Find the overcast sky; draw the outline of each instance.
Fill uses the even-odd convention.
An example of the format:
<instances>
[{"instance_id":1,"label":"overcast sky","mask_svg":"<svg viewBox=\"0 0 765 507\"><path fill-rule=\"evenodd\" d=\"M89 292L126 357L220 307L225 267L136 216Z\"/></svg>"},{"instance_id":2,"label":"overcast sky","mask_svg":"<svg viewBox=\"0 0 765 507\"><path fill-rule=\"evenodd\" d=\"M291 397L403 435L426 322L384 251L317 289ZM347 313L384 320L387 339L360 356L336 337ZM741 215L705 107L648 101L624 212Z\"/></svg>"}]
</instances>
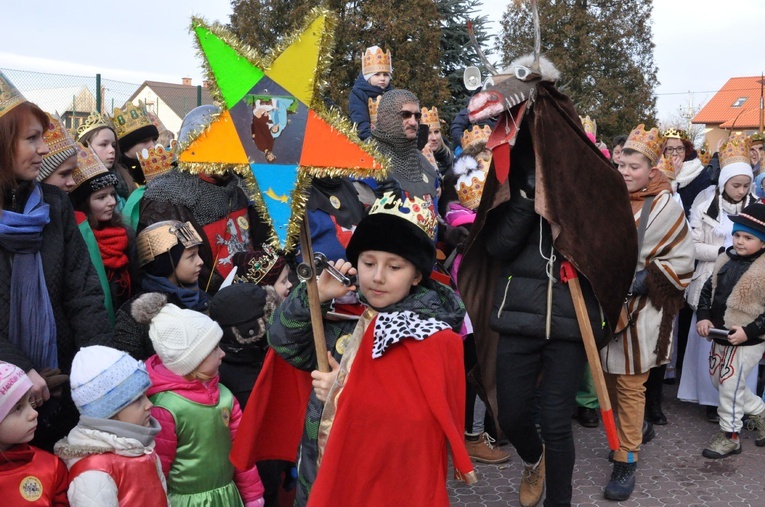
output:
<instances>
[{"instance_id":1,"label":"overcast sky","mask_svg":"<svg viewBox=\"0 0 765 507\"><path fill-rule=\"evenodd\" d=\"M13 1L13 7L4 9L3 28L0 32L0 68L80 75L91 75L100 72L104 78L136 83L146 80L156 80L179 83L184 76L192 77L194 85L201 82L200 64L188 29L191 15L199 15L210 21L227 22L231 11L230 0L133 0L122 2L83 0L68 2L57 0L37 0L32 8L23 8L24 3ZM660 121L677 114L679 108L706 103L730 77L758 75L765 71L765 57L762 50L765 45L765 0L656 0L653 11L655 56L660 84L656 91ZM484 0L483 13L488 16L494 30L499 31L499 20L510 0ZM613 22L629 22L629 13L625 12L624 17Z\"/></svg>"}]
</instances>

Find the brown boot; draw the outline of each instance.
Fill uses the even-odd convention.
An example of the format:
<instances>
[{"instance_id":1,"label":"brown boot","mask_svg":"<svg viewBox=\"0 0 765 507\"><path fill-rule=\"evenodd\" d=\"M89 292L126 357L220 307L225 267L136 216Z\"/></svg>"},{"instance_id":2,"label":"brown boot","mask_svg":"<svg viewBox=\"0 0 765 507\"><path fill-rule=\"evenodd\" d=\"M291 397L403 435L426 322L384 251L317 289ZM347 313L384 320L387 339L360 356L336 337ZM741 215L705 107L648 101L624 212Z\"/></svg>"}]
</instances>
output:
<instances>
[{"instance_id":1,"label":"brown boot","mask_svg":"<svg viewBox=\"0 0 765 507\"><path fill-rule=\"evenodd\" d=\"M522 507L533 507L537 505L541 499L544 491L545 469L545 457L544 448L538 464L526 464L524 461L524 469L522 472L522 478L520 488L520 503Z\"/></svg>"},{"instance_id":2,"label":"brown boot","mask_svg":"<svg viewBox=\"0 0 765 507\"><path fill-rule=\"evenodd\" d=\"M503 463L510 459L510 454L497 447L494 446L495 440L485 432L478 436L477 440L470 440L466 438L465 442L468 454L472 460L482 463L493 464Z\"/></svg>"}]
</instances>

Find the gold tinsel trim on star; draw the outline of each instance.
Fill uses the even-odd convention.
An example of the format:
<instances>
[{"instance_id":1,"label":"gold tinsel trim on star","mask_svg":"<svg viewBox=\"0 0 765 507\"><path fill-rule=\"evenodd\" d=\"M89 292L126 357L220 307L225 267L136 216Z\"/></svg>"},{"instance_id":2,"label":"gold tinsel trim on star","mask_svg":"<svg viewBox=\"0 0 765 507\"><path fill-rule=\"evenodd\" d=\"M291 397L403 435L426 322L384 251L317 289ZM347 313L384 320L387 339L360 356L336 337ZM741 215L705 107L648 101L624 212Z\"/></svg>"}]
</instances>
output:
<instances>
[{"instance_id":1,"label":"gold tinsel trim on star","mask_svg":"<svg viewBox=\"0 0 765 507\"><path fill-rule=\"evenodd\" d=\"M204 125L190 132L186 141L179 140L176 144L175 152L178 157L188 149L210 126L213 123L221 116L222 109L218 104L219 111L210 115L210 121Z\"/></svg>"}]
</instances>

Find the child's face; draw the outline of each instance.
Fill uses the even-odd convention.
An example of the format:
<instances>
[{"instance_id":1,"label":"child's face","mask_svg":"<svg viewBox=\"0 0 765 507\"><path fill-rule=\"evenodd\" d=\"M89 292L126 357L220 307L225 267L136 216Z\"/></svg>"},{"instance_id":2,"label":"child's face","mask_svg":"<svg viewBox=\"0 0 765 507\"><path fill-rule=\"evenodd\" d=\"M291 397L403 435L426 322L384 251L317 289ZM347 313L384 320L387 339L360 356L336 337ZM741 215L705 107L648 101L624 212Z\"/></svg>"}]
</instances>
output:
<instances>
[{"instance_id":1,"label":"child's face","mask_svg":"<svg viewBox=\"0 0 765 507\"><path fill-rule=\"evenodd\" d=\"M184 250L177 264L173 274L173 282L177 284L190 285L197 284L200 273L204 263L199 255L199 246L194 246Z\"/></svg>"},{"instance_id":2,"label":"child's face","mask_svg":"<svg viewBox=\"0 0 765 507\"><path fill-rule=\"evenodd\" d=\"M378 72L369 78L369 82L372 86L376 86L382 88L386 88L389 84L391 80L390 74L386 72Z\"/></svg>"},{"instance_id":3,"label":"child's face","mask_svg":"<svg viewBox=\"0 0 765 507\"><path fill-rule=\"evenodd\" d=\"M289 279L290 270L288 266L285 265L283 268L281 273L274 285L274 287L278 294L282 299L286 298L289 294L292 284Z\"/></svg>"},{"instance_id":4,"label":"child's face","mask_svg":"<svg viewBox=\"0 0 765 507\"><path fill-rule=\"evenodd\" d=\"M765 243L755 236L744 231L736 231L733 235L733 245L736 252L739 256L749 256L765 248Z\"/></svg>"},{"instance_id":5,"label":"child's face","mask_svg":"<svg viewBox=\"0 0 765 507\"><path fill-rule=\"evenodd\" d=\"M357 265L359 289L372 307L377 308L383 308L402 300L409 294L411 287L416 285L421 281L422 276L411 262L398 255L381 251L368 250L361 253Z\"/></svg>"},{"instance_id":6,"label":"child's face","mask_svg":"<svg viewBox=\"0 0 765 507\"><path fill-rule=\"evenodd\" d=\"M77 166L77 158L76 154L70 157L59 166L51 175L46 178L43 182L57 187L63 191L68 193L76 186L72 175L74 170Z\"/></svg>"},{"instance_id":7,"label":"child's face","mask_svg":"<svg viewBox=\"0 0 765 507\"><path fill-rule=\"evenodd\" d=\"M38 413L32 406L30 402L31 388L14 406L4 419L0 423L0 450L6 450L14 445L18 444L27 443L33 439L37 424Z\"/></svg>"},{"instance_id":8,"label":"child's face","mask_svg":"<svg viewBox=\"0 0 765 507\"><path fill-rule=\"evenodd\" d=\"M749 193L752 181L748 176L743 175L739 175L731 178L725 183L724 192L732 202L738 203Z\"/></svg>"},{"instance_id":9,"label":"child's face","mask_svg":"<svg viewBox=\"0 0 765 507\"><path fill-rule=\"evenodd\" d=\"M218 375L219 367L225 354L225 352L217 345L200 364L195 371L200 373L208 377L213 377Z\"/></svg>"},{"instance_id":10,"label":"child's face","mask_svg":"<svg viewBox=\"0 0 765 507\"><path fill-rule=\"evenodd\" d=\"M114 132L109 128L103 128L98 131L90 138L89 143L99 158L107 168L111 169L114 165L116 153L116 148L117 144Z\"/></svg>"},{"instance_id":11,"label":"child's face","mask_svg":"<svg viewBox=\"0 0 765 507\"><path fill-rule=\"evenodd\" d=\"M150 426L151 409L153 405L146 395L145 393L114 415L111 419L119 421L146 427Z\"/></svg>"},{"instance_id":12,"label":"child's face","mask_svg":"<svg viewBox=\"0 0 765 507\"><path fill-rule=\"evenodd\" d=\"M622 175L626 184L629 193L639 191L647 186L651 180L658 174L659 170L655 167L651 167L650 161L644 155L634 152L627 155L621 153L618 169Z\"/></svg>"},{"instance_id":13,"label":"child's face","mask_svg":"<svg viewBox=\"0 0 765 507\"><path fill-rule=\"evenodd\" d=\"M117 202L115 190L113 186L109 186L91 194L89 198L89 205L91 218L99 222L106 222L112 219Z\"/></svg>"}]
</instances>

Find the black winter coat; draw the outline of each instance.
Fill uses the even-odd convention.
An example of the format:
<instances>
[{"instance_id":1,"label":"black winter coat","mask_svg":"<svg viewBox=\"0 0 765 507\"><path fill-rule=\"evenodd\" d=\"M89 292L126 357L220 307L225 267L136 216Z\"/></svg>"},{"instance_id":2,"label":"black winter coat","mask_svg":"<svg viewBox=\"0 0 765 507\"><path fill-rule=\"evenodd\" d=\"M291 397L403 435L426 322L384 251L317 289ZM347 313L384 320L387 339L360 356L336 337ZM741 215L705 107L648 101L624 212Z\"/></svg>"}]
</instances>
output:
<instances>
[{"instance_id":1,"label":"black winter coat","mask_svg":"<svg viewBox=\"0 0 765 507\"><path fill-rule=\"evenodd\" d=\"M552 236L549 224L534 211L534 201L515 195L510 201L491 212L487 218L486 245L489 254L503 264L496 285L490 323L492 328L502 336L514 336L582 341L569 287L561 281L560 266L564 258L552 248ZM602 313L589 283L581 276L580 281L596 342L603 347L606 335ZM550 288L547 274L548 262L544 257L556 256L550 272L555 279ZM548 308L548 290L552 291L552 305ZM550 329L546 329L548 312L550 312Z\"/></svg>"},{"instance_id":2,"label":"black winter coat","mask_svg":"<svg viewBox=\"0 0 765 507\"><path fill-rule=\"evenodd\" d=\"M69 374L74 354L82 347L92 345L112 345L112 332L104 302L104 295L85 243L75 221L73 209L68 196L56 187L41 183L44 201L50 206L50 222L44 227L41 251L44 275L56 324L59 368L65 373ZM32 362L17 348L9 342L8 333L10 314L11 255L0 247L0 360L12 363L26 371L33 368ZM17 210L22 209L30 193L23 183L18 192L26 191L26 195L17 197Z\"/></svg>"}]
</instances>

